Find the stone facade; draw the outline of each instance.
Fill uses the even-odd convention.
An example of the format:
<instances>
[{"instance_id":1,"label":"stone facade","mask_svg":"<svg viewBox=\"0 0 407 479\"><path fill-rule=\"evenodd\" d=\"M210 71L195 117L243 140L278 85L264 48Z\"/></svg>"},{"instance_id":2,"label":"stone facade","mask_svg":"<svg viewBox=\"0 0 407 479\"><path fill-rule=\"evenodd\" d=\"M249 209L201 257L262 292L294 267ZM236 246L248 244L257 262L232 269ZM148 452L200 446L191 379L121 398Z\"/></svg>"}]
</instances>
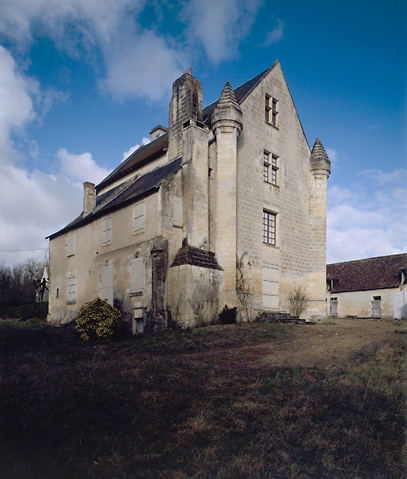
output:
<instances>
[{"instance_id":1,"label":"stone facade","mask_svg":"<svg viewBox=\"0 0 407 479\"><path fill-rule=\"evenodd\" d=\"M304 287L309 298L305 318L325 317L326 311L325 280L327 179L330 173L330 162L318 138L311 153L278 60L272 67L233 91L228 81L217 102L202 110L202 85L188 72L174 82L169 112L169 128L159 126L151 130L152 142L136 151L97 186L84 184L84 211L79 217L60 231L50 236L50 298L49 321L63 323L74 319L80 306L98 296L120 307L131 323L134 332L165 328L172 322L184 328L214 321L224 306L236 307L241 320L253 320L262 310L288 312L288 296L296 287Z\"/></svg>"}]
</instances>

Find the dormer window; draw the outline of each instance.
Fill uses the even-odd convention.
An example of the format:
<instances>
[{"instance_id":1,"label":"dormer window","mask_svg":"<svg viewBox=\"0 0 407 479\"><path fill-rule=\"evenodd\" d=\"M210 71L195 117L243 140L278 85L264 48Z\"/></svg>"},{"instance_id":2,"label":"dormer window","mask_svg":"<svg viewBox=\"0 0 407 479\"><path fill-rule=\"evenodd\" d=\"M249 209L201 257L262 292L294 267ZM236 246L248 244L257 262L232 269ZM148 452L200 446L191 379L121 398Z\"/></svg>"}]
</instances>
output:
<instances>
[{"instance_id":1,"label":"dormer window","mask_svg":"<svg viewBox=\"0 0 407 479\"><path fill-rule=\"evenodd\" d=\"M273 97L269 96L271 95L266 94L265 99L265 121L270 124L276 127L277 127L277 114L278 116L277 106L278 100Z\"/></svg>"},{"instance_id":2,"label":"dormer window","mask_svg":"<svg viewBox=\"0 0 407 479\"><path fill-rule=\"evenodd\" d=\"M327 279L326 284L327 282L327 292L333 291L334 289L338 284L340 280L338 279Z\"/></svg>"}]
</instances>

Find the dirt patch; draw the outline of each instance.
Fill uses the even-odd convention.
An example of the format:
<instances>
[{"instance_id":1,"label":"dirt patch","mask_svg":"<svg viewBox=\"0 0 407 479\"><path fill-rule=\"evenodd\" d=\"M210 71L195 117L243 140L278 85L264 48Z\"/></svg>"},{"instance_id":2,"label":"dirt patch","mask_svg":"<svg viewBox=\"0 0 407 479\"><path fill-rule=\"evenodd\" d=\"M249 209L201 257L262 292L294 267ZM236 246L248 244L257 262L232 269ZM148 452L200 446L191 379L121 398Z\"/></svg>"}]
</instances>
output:
<instances>
[{"instance_id":1,"label":"dirt patch","mask_svg":"<svg viewBox=\"0 0 407 479\"><path fill-rule=\"evenodd\" d=\"M350 357L361 351L369 353L375 349L377 345L394 338L395 334L406 329L407 323L393 320L345 319L336 319L332 322L315 324L293 325L288 325L289 332L279 339L253 346L234 347L229 350L213 350L207 353L199 353L201 359L210 357L214 364L219 364L228 369L242 369L253 368L257 369L277 367L289 368L304 367L308 368L315 367L325 369L334 368L345 364Z\"/></svg>"},{"instance_id":2,"label":"dirt patch","mask_svg":"<svg viewBox=\"0 0 407 479\"><path fill-rule=\"evenodd\" d=\"M343 364L351 356L360 351L371 351L379 344L392 338L397 330L401 330L395 321L383 320L349 319L338 319L332 324L303 325L293 329L292 333L288 337L267 345L268 351L261 361L267 364L279 367L309 367L330 368Z\"/></svg>"}]
</instances>

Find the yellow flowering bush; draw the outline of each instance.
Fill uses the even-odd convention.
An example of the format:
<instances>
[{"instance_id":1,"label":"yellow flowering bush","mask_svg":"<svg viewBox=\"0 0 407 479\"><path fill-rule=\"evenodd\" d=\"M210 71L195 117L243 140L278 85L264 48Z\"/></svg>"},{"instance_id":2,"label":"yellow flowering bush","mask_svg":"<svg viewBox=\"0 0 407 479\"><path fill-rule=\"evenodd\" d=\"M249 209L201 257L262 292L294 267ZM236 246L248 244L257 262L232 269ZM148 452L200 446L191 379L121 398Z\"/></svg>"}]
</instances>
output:
<instances>
[{"instance_id":1,"label":"yellow flowering bush","mask_svg":"<svg viewBox=\"0 0 407 479\"><path fill-rule=\"evenodd\" d=\"M125 325L125 320L122 316L119 310L107 303L107 301L106 301L99 298L87 303L81 307L76 319L76 331L78 331L82 339L86 340L98 338L106 340L110 339L113 335L123 329Z\"/></svg>"}]
</instances>

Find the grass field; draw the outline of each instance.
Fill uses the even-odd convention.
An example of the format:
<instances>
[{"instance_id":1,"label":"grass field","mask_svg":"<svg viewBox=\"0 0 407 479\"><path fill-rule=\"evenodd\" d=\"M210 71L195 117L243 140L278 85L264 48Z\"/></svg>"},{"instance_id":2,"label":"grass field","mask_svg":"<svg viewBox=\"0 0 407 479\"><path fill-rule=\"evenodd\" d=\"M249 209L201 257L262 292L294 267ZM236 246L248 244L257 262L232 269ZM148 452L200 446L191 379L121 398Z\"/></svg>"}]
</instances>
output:
<instances>
[{"instance_id":1,"label":"grass field","mask_svg":"<svg viewBox=\"0 0 407 479\"><path fill-rule=\"evenodd\" d=\"M279 368L265 365L254 354L250 365L238 355L246 346L288 340L295 329L308 326L261 324L218 325L189 331L178 331L105 343L88 343L76 340L65 343L49 337L45 323L0 321L1 387L1 449L0 477L4 479L158 478L169 479L255 479L278 478L353 479L404 478L403 451L405 424L404 380L406 335L399 334L378 344L374 352L356 351L343 367L323 369L312 367Z\"/></svg>"}]
</instances>

